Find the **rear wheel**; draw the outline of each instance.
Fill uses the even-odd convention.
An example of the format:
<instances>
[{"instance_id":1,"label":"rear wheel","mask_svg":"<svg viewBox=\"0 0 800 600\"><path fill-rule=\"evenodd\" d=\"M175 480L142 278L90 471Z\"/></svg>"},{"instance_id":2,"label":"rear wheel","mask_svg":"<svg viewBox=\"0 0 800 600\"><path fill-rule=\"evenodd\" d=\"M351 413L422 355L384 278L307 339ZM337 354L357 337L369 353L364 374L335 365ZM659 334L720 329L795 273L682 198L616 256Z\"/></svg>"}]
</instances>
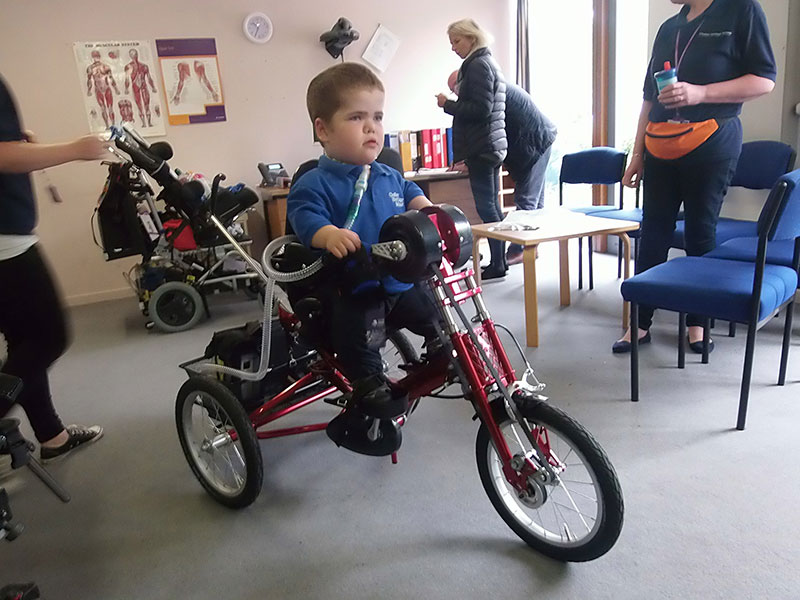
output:
<instances>
[{"instance_id":1,"label":"rear wheel","mask_svg":"<svg viewBox=\"0 0 800 600\"><path fill-rule=\"evenodd\" d=\"M479 473L485 490L495 508L509 527L530 546L542 553L557 560L576 562L592 560L605 554L615 543L620 533L623 520L623 500L620 485L615 472L606 454L586 429L562 411L541 401L526 399L518 405L524 418L522 424L510 419L503 408L495 411L499 427L513 456L531 458L536 465L537 460L522 427L530 430L546 454L555 476L552 481L541 467L528 479L527 490L520 492L509 483L504 475L501 461L493 445L486 424L480 426L476 444L476 454Z\"/></svg>"},{"instance_id":2,"label":"rear wheel","mask_svg":"<svg viewBox=\"0 0 800 600\"><path fill-rule=\"evenodd\" d=\"M187 380L180 389L176 401L176 424L182 449L191 469L203 487L217 502L232 508L242 508L251 504L261 491L263 475L263 462L256 434L250 420L238 400L222 383L206 377L194 376Z\"/></svg>"},{"instance_id":3,"label":"rear wheel","mask_svg":"<svg viewBox=\"0 0 800 600\"><path fill-rule=\"evenodd\" d=\"M203 300L196 288L183 282L171 281L163 284L155 289L150 298L148 306L148 313L157 327L161 330L168 333L178 332L190 329L201 320L204 309Z\"/></svg>"}]
</instances>

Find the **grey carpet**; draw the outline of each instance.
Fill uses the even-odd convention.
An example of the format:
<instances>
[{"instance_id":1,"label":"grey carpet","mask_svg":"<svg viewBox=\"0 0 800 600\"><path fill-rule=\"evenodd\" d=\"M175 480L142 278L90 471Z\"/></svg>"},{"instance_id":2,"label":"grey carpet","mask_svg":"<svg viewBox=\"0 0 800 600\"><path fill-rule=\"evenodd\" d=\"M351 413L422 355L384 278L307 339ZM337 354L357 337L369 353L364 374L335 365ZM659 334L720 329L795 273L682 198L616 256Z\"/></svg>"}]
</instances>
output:
<instances>
[{"instance_id":1,"label":"grey carpet","mask_svg":"<svg viewBox=\"0 0 800 600\"><path fill-rule=\"evenodd\" d=\"M0 582L36 580L48 599L185 598L552 598L797 598L800 594L800 527L797 516L800 400L800 347L794 342L786 388L775 386L782 326L774 321L759 333L747 431L734 432L745 332L730 340L718 329L711 365L699 365L699 356L689 355L685 371L676 370L676 315L658 314L651 346L642 348L641 403L628 402L628 360L611 354L610 345L620 333L620 304L614 257L597 255L595 291L573 291L572 307L558 307L557 246L543 245L539 265L541 347L527 351L552 400L591 430L611 457L622 483L626 503L625 526L617 545L604 557L589 564L563 565L530 551L499 519L481 488L474 459L475 424L465 401L427 399L407 426L399 465L338 450L320 433L261 442L266 469L263 491L254 505L238 513L216 505L200 488L182 456L174 427L174 397L185 376L175 365L202 352L212 331L259 317L255 303L228 297L213 298L214 318L191 331L170 335L147 332L133 299L74 309L75 343L51 372L58 408L67 422L102 423L107 433L101 442L52 467L53 474L72 492L73 502L63 506L27 473L16 474L9 484L16 515L28 528L16 542L0 546ZM524 341L521 265L503 282L486 285L486 299L495 316ZM307 410L310 419L331 417L331 408L325 405Z\"/></svg>"}]
</instances>

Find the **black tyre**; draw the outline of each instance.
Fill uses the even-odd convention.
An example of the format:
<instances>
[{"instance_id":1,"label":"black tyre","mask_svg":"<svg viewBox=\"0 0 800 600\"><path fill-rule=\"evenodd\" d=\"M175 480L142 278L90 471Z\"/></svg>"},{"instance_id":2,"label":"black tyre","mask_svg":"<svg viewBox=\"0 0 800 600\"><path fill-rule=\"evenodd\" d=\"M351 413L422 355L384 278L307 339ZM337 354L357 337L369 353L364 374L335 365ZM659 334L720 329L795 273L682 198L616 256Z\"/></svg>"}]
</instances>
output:
<instances>
[{"instance_id":1,"label":"black tyre","mask_svg":"<svg viewBox=\"0 0 800 600\"><path fill-rule=\"evenodd\" d=\"M494 507L509 527L530 546L543 554L560 561L579 562L592 560L605 554L615 543L621 531L623 520L623 497L617 476L606 454L586 429L562 411L544 402L528 399L520 403L524 426L533 431L545 451L549 451L550 463L556 475L554 482L530 477L528 494L520 495L503 474L501 462L492 444L486 424L481 424L476 441L476 458L482 484ZM513 455L527 454L532 448L521 429L522 425L510 419L502 407L494 415Z\"/></svg>"},{"instance_id":2,"label":"black tyre","mask_svg":"<svg viewBox=\"0 0 800 600\"><path fill-rule=\"evenodd\" d=\"M162 331L169 333L179 332L190 329L201 320L204 310L203 300L198 291L190 285L179 281L170 281L163 284L155 289L150 298L148 305L148 313L157 327Z\"/></svg>"},{"instance_id":3,"label":"black tyre","mask_svg":"<svg viewBox=\"0 0 800 600\"><path fill-rule=\"evenodd\" d=\"M401 331L391 331L388 336L387 342L381 354L384 368L384 373L389 379L394 380L400 379L405 376L405 372L399 366L412 363L418 361L418 353L406 335Z\"/></svg>"},{"instance_id":4,"label":"black tyre","mask_svg":"<svg viewBox=\"0 0 800 600\"><path fill-rule=\"evenodd\" d=\"M391 331L381 354L384 368L384 374L389 380L395 381L405 377L406 373L400 366L410 364L419 360L418 353L406 335L401 331ZM417 398L409 404L406 414L409 415L415 411L421 399Z\"/></svg>"},{"instance_id":5,"label":"black tyre","mask_svg":"<svg viewBox=\"0 0 800 600\"><path fill-rule=\"evenodd\" d=\"M261 491L263 476L263 462L256 434L248 417L238 400L224 385L213 379L197 376L186 381L179 391L176 402L176 423L182 450L193 472L203 487L217 502L232 508L242 508L251 504Z\"/></svg>"}]
</instances>

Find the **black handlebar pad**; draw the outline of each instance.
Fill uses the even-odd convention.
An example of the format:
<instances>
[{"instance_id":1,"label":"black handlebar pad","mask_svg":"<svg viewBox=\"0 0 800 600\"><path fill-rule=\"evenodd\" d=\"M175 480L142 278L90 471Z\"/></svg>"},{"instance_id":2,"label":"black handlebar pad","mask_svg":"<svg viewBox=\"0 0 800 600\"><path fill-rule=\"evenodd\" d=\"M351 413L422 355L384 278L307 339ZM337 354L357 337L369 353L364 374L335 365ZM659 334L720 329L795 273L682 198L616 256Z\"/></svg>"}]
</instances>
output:
<instances>
[{"instance_id":1,"label":"black handlebar pad","mask_svg":"<svg viewBox=\"0 0 800 600\"><path fill-rule=\"evenodd\" d=\"M184 213L189 219L194 229L216 229L208 222L209 206L203 199L204 189L198 181L190 181L182 184L173 174L165 158L171 157L171 147L159 148L158 143L149 148L145 148L132 136L124 135L113 140L117 147L129 155L134 164L148 173L163 189L160 197L169 205ZM256 192L249 188L236 186L232 189L219 188L211 204L215 215L226 226L230 225L234 218L244 210L257 203L259 198ZM214 231L208 231L208 236L215 237ZM196 238L200 231L195 231Z\"/></svg>"}]
</instances>

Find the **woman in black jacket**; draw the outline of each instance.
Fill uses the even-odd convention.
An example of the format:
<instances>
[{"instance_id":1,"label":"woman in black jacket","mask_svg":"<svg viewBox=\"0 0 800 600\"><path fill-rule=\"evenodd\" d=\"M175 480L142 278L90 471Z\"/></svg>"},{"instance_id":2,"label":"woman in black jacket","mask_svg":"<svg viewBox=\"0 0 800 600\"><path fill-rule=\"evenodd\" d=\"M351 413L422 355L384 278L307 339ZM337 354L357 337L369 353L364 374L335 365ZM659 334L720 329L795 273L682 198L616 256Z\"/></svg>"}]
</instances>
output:
<instances>
[{"instance_id":1,"label":"woman in black jacket","mask_svg":"<svg viewBox=\"0 0 800 600\"><path fill-rule=\"evenodd\" d=\"M470 183L477 210L484 222L497 222L503 218L498 198L500 166L506 156L507 146L505 127L505 80L488 47L490 37L470 18L449 24L447 31L453 51L463 59L458 78L459 93L458 100L450 100L443 94L437 95L438 105L453 116L453 161L465 161L469 171ZM506 276L507 267L504 242L490 239L491 260L489 265L482 273L483 280Z\"/></svg>"}]
</instances>

